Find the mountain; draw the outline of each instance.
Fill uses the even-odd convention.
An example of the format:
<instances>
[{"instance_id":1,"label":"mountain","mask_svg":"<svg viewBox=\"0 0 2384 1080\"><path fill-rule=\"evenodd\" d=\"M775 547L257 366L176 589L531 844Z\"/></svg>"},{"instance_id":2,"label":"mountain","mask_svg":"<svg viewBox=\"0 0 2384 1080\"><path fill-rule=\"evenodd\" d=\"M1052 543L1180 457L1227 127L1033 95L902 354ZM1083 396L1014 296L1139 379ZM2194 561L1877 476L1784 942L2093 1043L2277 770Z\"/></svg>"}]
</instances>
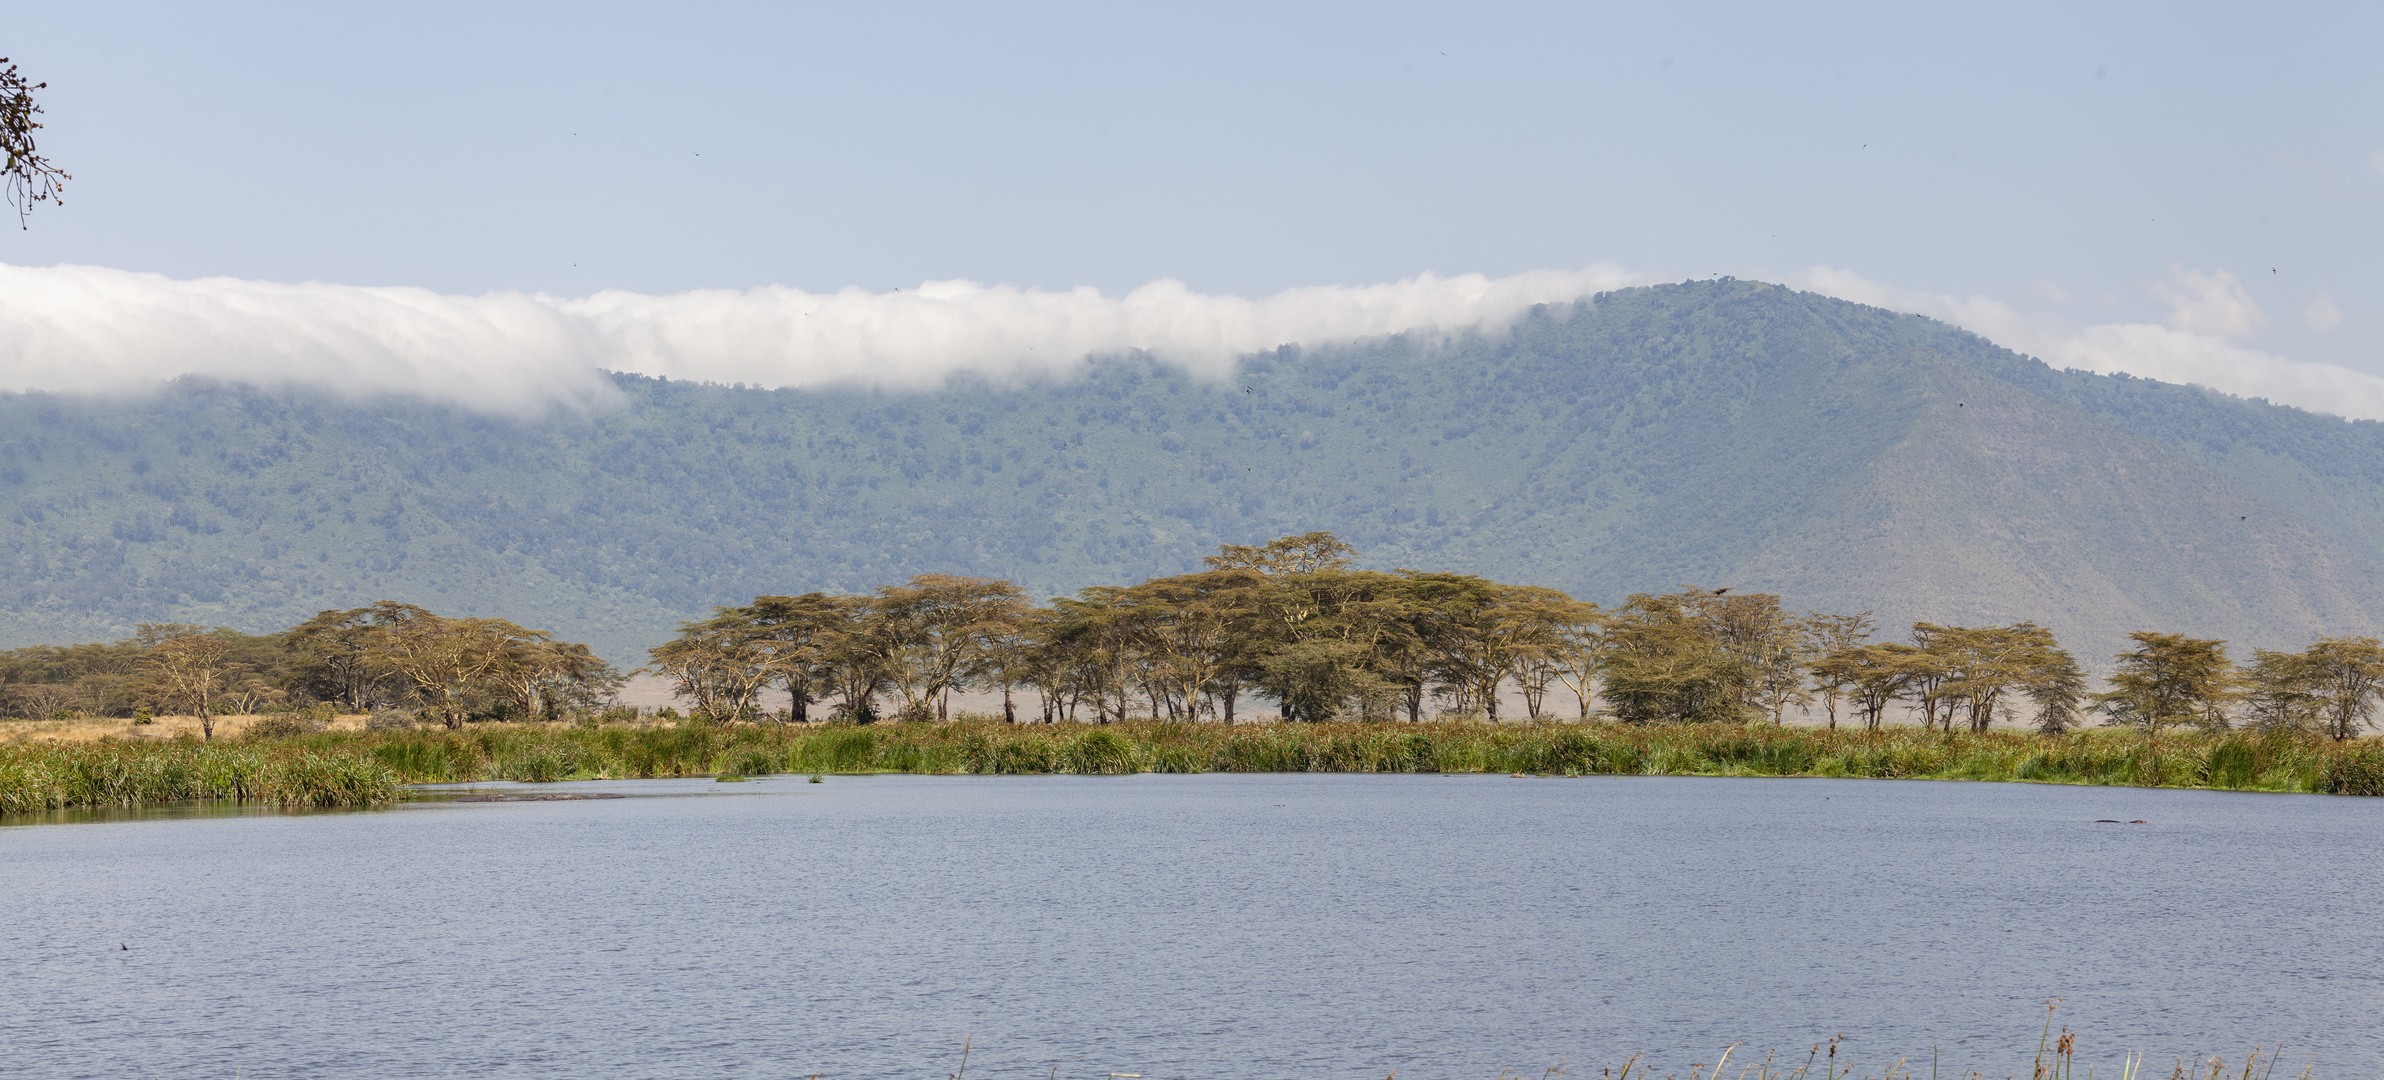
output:
<instances>
[{"instance_id":1,"label":"mountain","mask_svg":"<svg viewBox=\"0 0 2384 1080\"><path fill-rule=\"evenodd\" d=\"M2296 649L2317 633L2377 633L2384 624L2384 428L2150 380L2058 370L1941 323L1754 282L1723 280L1626 290L1536 311L1509 330L1446 339L1421 335L1252 355L1221 385L1138 355L1095 360L1081 376L1007 385L962 376L931 392L753 389L619 376L620 407L516 421L425 402L185 379L146 397L0 396L0 646L124 637L135 621L194 621L260 631L385 597L459 614L503 614L634 664L680 620L762 593L866 589L930 570L1016 579L1038 596L1193 569L1217 545L1327 528L1358 545L1365 565L1455 570L1557 588L1601 603L1690 583L1779 592L1797 609L1877 612L1883 623L2041 621L2093 663L2145 627Z\"/></svg>"}]
</instances>

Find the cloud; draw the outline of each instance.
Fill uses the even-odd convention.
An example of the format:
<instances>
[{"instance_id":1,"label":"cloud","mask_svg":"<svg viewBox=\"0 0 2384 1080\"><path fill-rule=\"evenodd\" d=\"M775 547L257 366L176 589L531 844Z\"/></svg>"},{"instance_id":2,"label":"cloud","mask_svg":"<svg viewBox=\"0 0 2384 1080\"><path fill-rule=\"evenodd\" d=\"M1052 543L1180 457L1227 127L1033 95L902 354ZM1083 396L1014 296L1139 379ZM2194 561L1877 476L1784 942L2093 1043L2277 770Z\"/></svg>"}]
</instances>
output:
<instances>
[{"instance_id":1,"label":"cloud","mask_svg":"<svg viewBox=\"0 0 2384 1080\"><path fill-rule=\"evenodd\" d=\"M287 285L220 278L178 281L158 275L82 266L28 268L0 265L0 389L101 392L137 389L190 373L261 384L305 383L358 392L410 392L452 401L517 408L553 401L588 403L611 391L587 358L601 347L588 326L538 299L512 292L460 298L414 288L362 288L315 284Z\"/></svg>"},{"instance_id":2,"label":"cloud","mask_svg":"<svg viewBox=\"0 0 2384 1080\"><path fill-rule=\"evenodd\" d=\"M1258 299L1199 293L1176 281L1160 281L1120 296L938 281L902 291L810 293L776 286L655 296L613 291L575 299L506 292L454 297L425 290L167 277L95 267L0 268L0 391L133 392L188 373L266 385L309 385L359 393L411 393L497 413L598 406L616 396L602 369L769 387L843 385L922 389L964 370L999 379L1079 371L1088 356L1142 349L1208 377L1227 375L1237 357L1289 343L1316 345L1411 331L1448 332L1507 323L1539 303L1559 303L1649 280L1605 263L1580 271L1538 271L1505 277L1425 275L1390 284L1301 288ZM2384 379L2333 366L2287 361L2232 341L2264 317L2229 273L2174 270L2155 290L2173 309L2168 325L2118 323L2082 327L2057 314L2023 312L1997 299L1899 291L1836 268L1818 267L1788 279L1800 288L1886 308L1932 315L2057 365L2197 384L2340 415L2384 419ZM2302 311L2313 326L2341 315L2323 295Z\"/></svg>"},{"instance_id":3,"label":"cloud","mask_svg":"<svg viewBox=\"0 0 2384 1080\"><path fill-rule=\"evenodd\" d=\"M2371 151L2368 159L2371 166L2379 175L2384 175L2384 149Z\"/></svg>"},{"instance_id":4,"label":"cloud","mask_svg":"<svg viewBox=\"0 0 2384 1080\"><path fill-rule=\"evenodd\" d=\"M1163 280L1114 298L1088 288L1056 293L958 281L930 282L917 290L878 294L855 289L820 295L776 286L746 291L700 291L660 297L614 292L558 303L559 309L584 319L620 351L614 366L651 374L775 385L853 383L922 388L964 368L996 377L1063 370L1089 356L1138 349L1221 378L1239 356L1285 344L1319 344L1418 330L1450 331L1510 321L1536 304L1568 301L1640 280L1618 268L1604 265L1581 271L1538 271L1501 278L1426 275L1392 284L1298 288L1259 300L1196 293L1179 281Z\"/></svg>"},{"instance_id":5,"label":"cloud","mask_svg":"<svg viewBox=\"0 0 2384 1080\"><path fill-rule=\"evenodd\" d=\"M2342 323L2344 314L2325 292L2321 292L2302 308L2303 319L2312 329L2321 332L2331 331Z\"/></svg>"},{"instance_id":6,"label":"cloud","mask_svg":"<svg viewBox=\"0 0 2384 1080\"><path fill-rule=\"evenodd\" d=\"M2266 320L2266 315L2232 274L2221 269L2207 274L2172 265L2167 277L2151 286L2147 294L2172 308L2167 325L2178 330L2238 338L2251 336Z\"/></svg>"},{"instance_id":7,"label":"cloud","mask_svg":"<svg viewBox=\"0 0 2384 1080\"><path fill-rule=\"evenodd\" d=\"M1046 291L949 280L882 294L850 289L820 295L777 286L653 296L616 291L571 299L507 292L455 297L420 289L272 283L221 278L188 280L88 266L0 267L0 389L99 392L139 389L188 373L261 384L304 384L358 392L408 392L497 412L599 403L613 394L599 369L775 387L844 384L923 388L963 369L1000 377L1072 371L1088 356L1140 349L1210 376L1223 376L1239 356L1289 343L1320 344L1418 330L1447 332L1508 322L1540 303L1564 302L1643 279L1603 264L1579 271L1537 271L1505 277L1425 275L1387 285L1303 287L1260 299L1197 293L1178 281L1159 281L1118 297L1092 290Z\"/></svg>"},{"instance_id":8,"label":"cloud","mask_svg":"<svg viewBox=\"0 0 2384 1080\"><path fill-rule=\"evenodd\" d=\"M2241 396L2257 397L2322 413L2362 419L2384 419L2384 378L2328 364L2292 361L2248 348L2224 335L2172 325L2117 323L2079 327L2055 315L2024 313L1992 298L1903 292L1836 268L1817 267L1789 278L1796 287L1861 303L1936 317L2059 367L2128 374L2170 382L2194 384ZM2228 290L2241 291L2230 274L2174 271L2168 281L2201 317L2211 314L2201 297L2217 294L2220 309L2229 304ZM2235 326L2225 318L2216 318L2217 326Z\"/></svg>"}]
</instances>

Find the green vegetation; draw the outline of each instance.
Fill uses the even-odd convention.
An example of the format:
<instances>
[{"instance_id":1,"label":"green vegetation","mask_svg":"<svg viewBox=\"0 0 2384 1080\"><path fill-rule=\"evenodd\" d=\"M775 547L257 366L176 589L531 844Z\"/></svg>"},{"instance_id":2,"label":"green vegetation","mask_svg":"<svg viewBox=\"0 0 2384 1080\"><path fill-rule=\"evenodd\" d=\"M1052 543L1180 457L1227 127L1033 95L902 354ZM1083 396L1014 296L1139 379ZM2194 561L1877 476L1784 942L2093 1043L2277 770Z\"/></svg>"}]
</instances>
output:
<instances>
[{"instance_id":1,"label":"green vegetation","mask_svg":"<svg viewBox=\"0 0 2384 1080\"><path fill-rule=\"evenodd\" d=\"M2384 628L2384 428L2138 379L2058 371L1941 324L1751 282L1708 282L1629 290L1531 315L1511 331L1438 341L1424 335L1248 356L1225 385L1138 356L1100 358L1078 378L1011 386L963 378L930 392L768 391L620 376L618 407L514 421L416 401L185 381L152 398L0 393L0 645L125 638L139 622L190 622L260 633L386 596L452 615L514 618L632 666L677 623L760 594L856 593L924 571L1012 581L1035 598L1197 570L1210 545L1326 528L1366 550L1370 569L1422 566L1559 590L1604 604L1698 580L1793 596L1824 610L1877 612L1883 625L2039 623L2085 655L2108 655L2145 624L2272 649Z\"/></svg>"},{"instance_id":2,"label":"green vegetation","mask_svg":"<svg viewBox=\"0 0 2384 1080\"><path fill-rule=\"evenodd\" d=\"M78 807L115 807L204 799L249 801L296 807L356 807L391 802L400 795L400 776L369 754L274 743L220 745L101 742L0 745L0 813L20 813Z\"/></svg>"},{"instance_id":3,"label":"green vegetation","mask_svg":"<svg viewBox=\"0 0 2384 1080\"><path fill-rule=\"evenodd\" d=\"M250 799L302 806L361 806L397 797L396 784L892 772L926 774L1080 774L1246 772L1471 773L1535 775L1787 776L2002 781L2384 795L2384 741L2340 743L2304 734L2193 733L2154 737L2103 730L2051 737L2022 732L1950 733L1901 726L1875 731L1711 725L1654 727L1613 724L1281 724L1237 726L1171 723L1014 725L978 718L945 724L813 725L485 724L458 731L330 732L212 745L142 742L0 745L0 812L124 805L198 798Z\"/></svg>"}]
</instances>

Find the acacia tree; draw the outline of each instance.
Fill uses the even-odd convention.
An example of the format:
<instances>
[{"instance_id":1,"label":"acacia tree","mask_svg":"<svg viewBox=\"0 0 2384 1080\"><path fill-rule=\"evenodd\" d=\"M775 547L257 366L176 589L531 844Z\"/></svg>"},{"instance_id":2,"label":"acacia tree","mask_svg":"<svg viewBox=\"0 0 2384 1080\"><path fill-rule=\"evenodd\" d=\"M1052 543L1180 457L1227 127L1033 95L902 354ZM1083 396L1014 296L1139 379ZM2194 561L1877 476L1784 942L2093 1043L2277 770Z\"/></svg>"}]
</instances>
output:
<instances>
[{"instance_id":1,"label":"acacia tree","mask_svg":"<svg viewBox=\"0 0 2384 1080\"><path fill-rule=\"evenodd\" d=\"M711 619L681 624L679 636L648 651L657 671L673 681L673 696L690 702L691 711L703 719L727 722L752 717L758 713L760 693L783 677L773 652L761 646L761 639L748 608L719 608Z\"/></svg>"},{"instance_id":2,"label":"acacia tree","mask_svg":"<svg viewBox=\"0 0 2384 1080\"><path fill-rule=\"evenodd\" d=\"M1354 560L1355 549L1329 532L1318 531L1276 539L1260 546L1222 545L1218 555L1205 557L1203 561L1211 570L1240 570L1275 576L1301 575L1347 569Z\"/></svg>"},{"instance_id":3,"label":"acacia tree","mask_svg":"<svg viewBox=\"0 0 2384 1080\"><path fill-rule=\"evenodd\" d=\"M1777 613L1777 597L1726 597L1718 592L1689 589L1667 595L1634 594L1607 620L1604 636L1606 647L1598 672L1611 713L1625 723L1742 722L1758 714L1754 699L1755 678L1764 653L1769 614Z\"/></svg>"},{"instance_id":4,"label":"acacia tree","mask_svg":"<svg viewBox=\"0 0 2384 1080\"><path fill-rule=\"evenodd\" d=\"M550 633L527 630L506 620L487 618L445 618L424 612L375 628L370 647L374 662L402 677L424 709L451 730L460 728L472 713L504 693L500 672L518 650L553 642Z\"/></svg>"},{"instance_id":5,"label":"acacia tree","mask_svg":"<svg viewBox=\"0 0 2384 1080\"><path fill-rule=\"evenodd\" d=\"M1801 622L1787 614L1776 594L1689 589L1678 594L1709 642L1733 659L1742 674L1737 690L1747 714L1769 714L1778 723L1787 704L1801 702L1803 695L1802 665L1806 661Z\"/></svg>"},{"instance_id":6,"label":"acacia tree","mask_svg":"<svg viewBox=\"0 0 2384 1080\"><path fill-rule=\"evenodd\" d=\"M2240 689L2245 719L2253 728L2264 731L2316 731L2323 725L2318 687L2319 680L2307 654L2255 649L2253 662L2239 671Z\"/></svg>"},{"instance_id":7,"label":"acacia tree","mask_svg":"<svg viewBox=\"0 0 2384 1080\"><path fill-rule=\"evenodd\" d=\"M1278 563L1286 572L1267 573L1259 585L1241 594L1249 602L1248 631L1234 666L1250 671L1254 685L1276 698L1286 720L1326 721L1354 708L1358 716L1389 714L1408 688L1385 671L1390 654L1400 654L1418 672L1432 669L1411 653L1412 584L1397 575L1346 569L1337 558L1294 559ZM1308 534L1305 548L1346 549L1327 534Z\"/></svg>"},{"instance_id":8,"label":"acacia tree","mask_svg":"<svg viewBox=\"0 0 2384 1080\"><path fill-rule=\"evenodd\" d=\"M1595 603L1567 601L1554 608L1549 628L1549 639L1542 655L1554 677L1577 697L1576 720L1585 722L1590 719L1595 675L1604 644L1605 614Z\"/></svg>"},{"instance_id":9,"label":"acacia tree","mask_svg":"<svg viewBox=\"0 0 2384 1080\"><path fill-rule=\"evenodd\" d=\"M8 695L19 715L29 719L51 719L87 700L86 696L80 688L72 684L56 683L15 683L7 687Z\"/></svg>"},{"instance_id":10,"label":"acacia tree","mask_svg":"<svg viewBox=\"0 0 2384 1080\"><path fill-rule=\"evenodd\" d=\"M2369 637L2322 638L2303 653L2303 663L2314 695L2317 715L2326 734L2340 742L2357 737L2369 724L2380 697L2384 697L2384 643Z\"/></svg>"},{"instance_id":11,"label":"acacia tree","mask_svg":"<svg viewBox=\"0 0 2384 1080\"><path fill-rule=\"evenodd\" d=\"M1872 613L1865 612L1853 615L1835 615L1808 612L1803 621L1803 630L1810 652L1806 670L1813 676L1812 691L1824 705L1829 729L1836 730L1838 719L1838 705L1849 684L1836 668L1825 668L1822 663L1826 658L1862 645L1876 628Z\"/></svg>"},{"instance_id":12,"label":"acacia tree","mask_svg":"<svg viewBox=\"0 0 2384 1080\"><path fill-rule=\"evenodd\" d=\"M1093 586L1080 590L1075 598L1055 598L1049 645L1061 663L1057 676L1065 696L1064 707L1072 719L1076 704L1089 698L1094 705L1096 723L1127 719L1127 678L1134 659L1135 644L1131 627L1121 606L1122 586Z\"/></svg>"},{"instance_id":13,"label":"acacia tree","mask_svg":"<svg viewBox=\"0 0 2384 1080\"><path fill-rule=\"evenodd\" d=\"M750 605L739 610L744 619L750 644L789 696L787 718L793 722L807 722L823 688L834 681L827 646L843 615L838 598L814 591L798 596L760 596Z\"/></svg>"},{"instance_id":14,"label":"acacia tree","mask_svg":"<svg viewBox=\"0 0 2384 1080\"><path fill-rule=\"evenodd\" d=\"M1024 593L1008 581L939 574L915 575L907 585L880 587L875 603L890 678L902 697L905 718L923 718L931 710L938 721L948 719L949 694L959 687L986 651L990 639L1027 610Z\"/></svg>"},{"instance_id":15,"label":"acacia tree","mask_svg":"<svg viewBox=\"0 0 2384 1080\"><path fill-rule=\"evenodd\" d=\"M1920 651L1912 646L1895 643L1873 643L1842 648L1817 660L1814 665L1817 678L1840 686L1864 722L1866 730L1877 731L1882 727L1884 710L1909 691L1912 667L1909 660Z\"/></svg>"},{"instance_id":16,"label":"acacia tree","mask_svg":"<svg viewBox=\"0 0 2384 1080\"><path fill-rule=\"evenodd\" d=\"M1816 653L1817 643L1806 620L1783 618L1773 623L1760 647L1753 686L1760 707L1767 711L1775 727L1784 725L1784 713L1789 706L1805 707L1811 704L1813 696L1806 686L1807 670Z\"/></svg>"},{"instance_id":17,"label":"acacia tree","mask_svg":"<svg viewBox=\"0 0 2384 1080\"><path fill-rule=\"evenodd\" d=\"M1510 678L1520 676L1537 657L1559 647L1557 627L1573 615L1570 598L1551 588L1505 585L1464 575L1422 575L1418 579L1439 583L1432 638L1444 684L1451 689L1459 712L1480 711L1489 722L1498 722L1500 688ZM1527 693L1526 709L1536 715L1538 702Z\"/></svg>"},{"instance_id":18,"label":"acacia tree","mask_svg":"<svg viewBox=\"0 0 2384 1080\"><path fill-rule=\"evenodd\" d=\"M146 662L155 673L161 698L200 720L203 738L211 741L215 725L212 701L243 666L230 660L232 645L223 635L188 624L146 624L140 627L143 639L148 639Z\"/></svg>"},{"instance_id":19,"label":"acacia tree","mask_svg":"<svg viewBox=\"0 0 2384 1080\"><path fill-rule=\"evenodd\" d=\"M856 723L872 723L877 717L874 700L889 680L887 657L889 650L883 641L883 627L875 604L867 597L839 596L817 635L817 656L827 684L838 696L835 718Z\"/></svg>"},{"instance_id":20,"label":"acacia tree","mask_svg":"<svg viewBox=\"0 0 2384 1080\"><path fill-rule=\"evenodd\" d=\"M1120 591L1117 598L1126 631L1147 661L1151 679L1169 716L1196 721L1203 712L1215 712L1208 704L1209 696L1227 682L1237 694L1240 682L1230 672L1258 621L1256 592L1265 586L1262 575L1252 570L1215 570L1152 580Z\"/></svg>"},{"instance_id":21,"label":"acacia tree","mask_svg":"<svg viewBox=\"0 0 2384 1080\"><path fill-rule=\"evenodd\" d=\"M2225 706L2234 695L2232 672L2221 641L2139 630L2129 636L2138 647L2116 657L2117 669L2109 681L2113 689L2093 696L2096 706L2114 726L2132 726L2155 736L2166 727L2189 724L2216 730L2227 727Z\"/></svg>"},{"instance_id":22,"label":"acacia tree","mask_svg":"<svg viewBox=\"0 0 2384 1080\"><path fill-rule=\"evenodd\" d=\"M492 677L505 691L521 717L556 720L565 706L590 707L617 690L622 678L584 645L554 641L539 633L509 640L505 659L493 669Z\"/></svg>"},{"instance_id":23,"label":"acacia tree","mask_svg":"<svg viewBox=\"0 0 2384 1080\"><path fill-rule=\"evenodd\" d=\"M2022 691L2034 707L2030 722L2039 732L2050 735L2064 734L2078 723L2080 705L2085 699L2086 677L2072 655L2064 649L2052 648L2035 656L2022 683Z\"/></svg>"},{"instance_id":24,"label":"acacia tree","mask_svg":"<svg viewBox=\"0 0 2384 1080\"><path fill-rule=\"evenodd\" d=\"M1956 706L1961 709L1971 731L1988 731L2008 692L2037 688L2036 700L2040 708L2051 701L2056 688L2045 680L2059 681L2064 664L2074 671L2074 661L2057 645L2050 631L2029 622L2007 626L1978 628L1921 626L1931 630L1929 650L1946 675L1938 688L1948 700L1945 724L1950 732Z\"/></svg>"},{"instance_id":25,"label":"acacia tree","mask_svg":"<svg viewBox=\"0 0 2384 1080\"><path fill-rule=\"evenodd\" d=\"M1938 725L1942 708L1945 730L1950 733L1954 711L1950 690L1958 675L1958 628L1947 628L1923 622L1914 624L1912 630L1915 646L1911 652L1899 654L1905 667L1905 692L1922 710L1924 728L1933 729Z\"/></svg>"},{"instance_id":26,"label":"acacia tree","mask_svg":"<svg viewBox=\"0 0 2384 1080\"><path fill-rule=\"evenodd\" d=\"M375 662L372 643L378 629L431 613L419 607L384 600L368 607L324 611L282 634L282 646L289 656L289 672L296 688L319 699L340 703L360 711L370 709L380 696L387 694L391 671Z\"/></svg>"}]
</instances>

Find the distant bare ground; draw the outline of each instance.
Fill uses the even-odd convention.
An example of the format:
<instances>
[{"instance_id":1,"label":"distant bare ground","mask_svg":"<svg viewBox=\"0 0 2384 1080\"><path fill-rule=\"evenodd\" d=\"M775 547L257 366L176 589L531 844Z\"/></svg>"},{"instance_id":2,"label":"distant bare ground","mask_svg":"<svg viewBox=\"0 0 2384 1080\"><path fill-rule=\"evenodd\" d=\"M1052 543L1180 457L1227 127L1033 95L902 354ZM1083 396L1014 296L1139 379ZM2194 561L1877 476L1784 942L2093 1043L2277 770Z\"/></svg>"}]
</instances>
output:
<instances>
[{"instance_id":1,"label":"distant bare ground","mask_svg":"<svg viewBox=\"0 0 2384 1080\"><path fill-rule=\"evenodd\" d=\"M0 742L90 742L109 737L132 740L170 740L183 733L196 737L202 735L198 718L186 716L162 716L147 724L136 724L130 718L80 718L68 720L0 720ZM239 736L250 724L264 718L256 714L216 717L215 738ZM334 730L362 730L366 719L362 714L336 717L327 727Z\"/></svg>"}]
</instances>

